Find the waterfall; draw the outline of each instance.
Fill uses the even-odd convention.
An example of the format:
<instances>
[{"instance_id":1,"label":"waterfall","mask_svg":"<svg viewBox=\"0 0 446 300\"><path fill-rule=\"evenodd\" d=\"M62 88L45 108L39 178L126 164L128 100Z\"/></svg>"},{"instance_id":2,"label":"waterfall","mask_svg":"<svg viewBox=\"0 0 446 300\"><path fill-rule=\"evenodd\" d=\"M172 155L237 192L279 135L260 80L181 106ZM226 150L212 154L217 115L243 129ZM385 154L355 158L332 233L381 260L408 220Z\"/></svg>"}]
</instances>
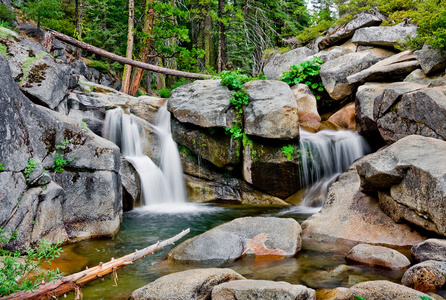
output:
<instances>
[{"instance_id":1,"label":"waterfall","mask_svg":"<svg viewBox=\"0 0 446 300\"><path fill-rule=\"evenodd\" d=\"M370 152L369 147L365 139L355 132L346 130L323 130L316 133L311 133L301 129L300 132L300 157L301 187L307 187L303 194L302 206L322 206L329 184L340 174L346 170L355 160Z\"/></svg>"},{"instance_id":2,"label":"waterfall","mask_svg":"<svg viewBox=\"0 0 446 300\"><path fill-rule=\"evenodd\" d=\"M141 193L143 205L148 205L168 203L186 203L186 197L185 187L182 175L182 168L177 146L172 138L170 127L170 114L167 109L165 104L160 110L158 114L157 125L153 125L131 114L125 112L122 108L118 108L108 111L106 116L104 128L104 137L113 142L119 146L124 157L132 164L139 175L141 184ZM161 167L159 167L147 156L143 154L141 135L142 126L149 126L157 133L161 141L161 156L160 163Z\"/></svg>"}]
</instances>

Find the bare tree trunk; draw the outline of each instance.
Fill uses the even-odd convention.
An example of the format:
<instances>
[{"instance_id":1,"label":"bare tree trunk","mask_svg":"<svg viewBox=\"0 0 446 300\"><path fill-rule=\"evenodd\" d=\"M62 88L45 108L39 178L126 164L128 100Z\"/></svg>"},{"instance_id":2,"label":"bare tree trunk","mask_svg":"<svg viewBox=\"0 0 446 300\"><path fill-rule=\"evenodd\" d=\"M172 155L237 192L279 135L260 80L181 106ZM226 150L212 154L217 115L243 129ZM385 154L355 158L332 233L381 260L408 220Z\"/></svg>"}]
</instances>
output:
<instances>
[{"instance_id":1,"label":"bare tree trunk","mask_svg":"<svg viewBox=\"0 0 446 300\"><path fill-rule=\"evenodd\" d=\"M127 47L126 58L128 59L132 59L133 55L133 51L134 37L133 33L134 23L134 0L129 0L129 9L128 30L128 34ZM121 92L126 93L126 94L129 92L131 73L132 68L131 65L126 64L124 68L123 78L122 83Z\"/></svg>"},{"instance_id":2,"label":"bare tree trunk","mask_svg":"<svg viewBox=\"0 0 446 300\"><path fill-rule=\"evenodd\" d=\"M75 0L75 15L76 31L77 39L82 40L82 28L83 8L83 0ZM75 57L76 59L80 59L81 57L81 51L78 47L75 52Z\"/></svg>"},{"instance_id":3,"label":"bare tree trunk","mask_svg":"<svg viewBox=\"0 0 446 300\"><path fill-rule=\"evenodd\" d=\"M224 39L224 26L222 21L223 15L223 0L219 0L218 5L218 18L219 16L218 25L218 48L217 69L217 73L221 73L223 65L223 59Z\"/></svg>"},{"instance_id":4,"label":"bare tree trunk","mask_svg":"<svg viewBox=\"0 0 446 300\"><path fill-rule=\"evenodd\" d=\"M209 11L207 11L207 13L205 17L205 22L204 41L205 59L205 66L207 67L211 67L212 55L213 50L212 43L212 18Z\"/></svg>"},{"instance_id":5,"label":"bare tree trunk","mask_svg":"<svg viewBox=\"0 0 446 300\"><path fill-rule=\"evenodd\" d=\"M190 229L186 229L174 237L150 246L143 249L117 259L113 259L106 263L100 263L98 266L64 277L53 282L42 284L37 290L26 292L19 292L0 298L3 300L19 300L50 299L55 298L73 290L77 293L81 293L79 288L87 283L103 277L111 273L117 278L116 271L125 266L169 245L173 244L185 235L190 232Z\"/></svg>"},{"instance_id":6,"label":"bare tree trunk","mask_svg":"<svg viewBox=\"0 0 446 300\"><path fill-rule=\"evenodd\" d=\"M173 70L141 62L128 59L96 47L86 43L82 42L56 31L50 29L46 29L49 31L58 39L70 44L81 48L99 55L106 58L125 64L129 64L133 66L158 73L177 76L181 77L197 79L201 79L210 78L209 75Z\"/></svg>"},{"instance_id":7,"label":"bare tree trunk","mask_svg":"<svg viewBox=\"0 0 446 300\"><path fill-rule=\"evenodd\" d=\"M141 62L147 63L150 50L151 42L151 35L153 31L154 11L153 7L149 8L150 4L153 4L155 0L146 0L146 4L145 11L143 31L144 33L148 34L145 44L142 48L140 55L141 55ZM130 95L136 95L137 92L140 86L140 84L144 74L144 69L137 69L133 77L129 92Z\"/></svg>"}]
</instances>

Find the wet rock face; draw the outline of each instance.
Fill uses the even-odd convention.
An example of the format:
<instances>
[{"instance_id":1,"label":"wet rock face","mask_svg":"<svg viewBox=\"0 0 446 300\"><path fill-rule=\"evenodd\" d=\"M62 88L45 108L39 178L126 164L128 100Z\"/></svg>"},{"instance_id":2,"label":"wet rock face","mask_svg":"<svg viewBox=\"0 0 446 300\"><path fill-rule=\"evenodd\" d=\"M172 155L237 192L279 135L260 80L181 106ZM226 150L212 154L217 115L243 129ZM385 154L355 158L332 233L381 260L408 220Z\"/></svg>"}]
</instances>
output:
<instances>
[{"instance_id":1,"label":"wet rock face","mask_svg":"<svg viewBox=\"0 0 446 300\"><path fill-rule=\"evenodd\" d=\"M446 163L444 159L444 154L446 150L446 141L414 135L403 138L390 146L378 152L363 158L356 166L361 179L361 186L364 191L374 193L378 192L380 205L384 212L397 222L404 220L427 230L446 236L446 221L444 217L446 213L445 188L443 183L446 170Z\"/></svg>"},{"instance_id":2,"label":"wet rock face","mask_svg":"<svg viewBox=\"0 0 446 300\"><path fill-rule=\"evenodd\" d=\"M121 184L118 174L120 167L119 149L113 144L83 129L79 122L43 107L34 104L21 93L12 78L7 59L0 55L0 87L0 123L5 125L0 127L0 134L4 137L0 146L0 160L6 169L0 173L2 188L7 193L0 193L1 222L8 233L17 229L22 234L11 247L21 250L34 245L44 237L54 243L57 239L63 242L98 236L111 236L118 230L122 212ZM42 166L51 173L54 169L55 161L55 146L66 140L70 140L66 148L58 153L66 159L77 157L65 166L62 173L50 176L32 174L28 182L22 173L31 158L42 162ZM70 224L83 224L75 228ZM15 188L9 188L13 183Z\"/></svg>"},{"instance_id":3,"label":"wet rock face","mask_svg":"<svg viewBox=\"0 0 446 300\"><path fill-rule=\"evenodd\" d=\"M421 263L415 265L408 269L403 276L402 280L402 284L419 291L423 292L436 291L444 286L446 282L445 276L446 272L446 262L441 262L432 260L428 260Z\"/></svg>"},{"instance_id":4,"label":"wet rock face","mask_svg":"<svg viewBox=\"0 0 446 300\"><path fill-rule=\"evenodd\" d=\"M293 256L301 249L301 243L300 234L301 232L300 225L293 219L250 217L240 218L219 226L193 238L187 240L168 253L168 260L172 262L181 263L199 262L220 263L231 261L243 255L260 255Z\"/></svg>"},{"instance_id":5,"label":"wet rock face","mask_svg":"<svg viewBox=\"0 0 446 300\"><path fill-rule=\"evenodd\" d=\"M315 291L302 285L292 285L288 283L262 280L238 280L236 281L230 281L219 285L213 288L212 293L212 299L217 300L246 300L255 298L256 299L285 299L308 300L316 300Z\"/></svg>"},{"instance_id":6,"label":"wet rock face","mask_svg":"<svg viewBox=\"0 0 446 300\"><path fill-rule=\"evenodd\" d=\"M225 269L209 268L207 269L194 269L171 274L164 276L149 284L139 289L135 290L132 294L132 299L139 300L147 299L158 300L185 299L193 299L202 300L211 299L211 294L214 287L225 282L244 280L244 277L230 269Z\"/></svg>"}]
</instances>

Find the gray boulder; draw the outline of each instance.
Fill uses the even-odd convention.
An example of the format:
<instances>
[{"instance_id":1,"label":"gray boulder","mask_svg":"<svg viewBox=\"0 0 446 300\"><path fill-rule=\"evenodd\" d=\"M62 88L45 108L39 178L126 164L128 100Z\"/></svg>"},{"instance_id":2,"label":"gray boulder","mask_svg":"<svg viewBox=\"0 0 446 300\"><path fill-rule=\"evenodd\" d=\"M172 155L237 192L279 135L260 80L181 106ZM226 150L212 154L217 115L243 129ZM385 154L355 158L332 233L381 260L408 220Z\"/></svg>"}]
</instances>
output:
<instances>
[{"instance_id":1,"label":"gray boulder","mask_svg":"<svg viewBox=\"0 0 446 300\"><path fill-rule=\"evenodd\" d=\"M16 29L19 31L23 31L27 36L36 38L37 37L41 37L45 34L44 33L42 29L38 29L36 25L29 23L23 23Z\"/></svg>"},{"instance_id":2,"label":"gray boulder","mask_svg":"<svg viewBox=\"0 0 446 300\"><path fill-rule=\"evenodd\" d=\"M214 287L212 291L212 300L245 300L256 299L260 300L281 299L306 300L316 300L316 295L315 291L302 285L292 285L286 282L280 282L261 280L239 280L235 281L230 281Z\"/></svg>"},{"instance_id":3,"label":"gray boulder","mask_svg":"<svg viewBox=\"0 0 446 300\"><path fill-rule=\"evenodd\" d=\"M123 211L128 211L133 210L134 206L136 206L140 201L141 191L141 187L139 175L134 168L131 163L127 161L124 157L121 157L121 168L119 173L121 178L123 196Z\"/></svg>"},{"instance_id":4,"label":"gray boulder","mask_svg":"<svg viewBox=\"0 0 446 300\"><path fill-rule=\"evenodd\" d=\"M299 132L297 106L293 93L286 82L276 81L259 80L249 82L245 84L246 91L249 93L249 104L245 107L244 114L244 132L248 135L252 135L265 138L278 139L294 139L299 136Z\"/></svg>"},{"instance_id":5,"label":"gray boulder","mask_svg":"<svg viewBox=\"0 0 446 300\"><path fill-rule=\"evenodd\" d=\"M346 257L346 260L365 265L374 266L378 266L390 269L397 270L406 268L410 266L411 264L408 258L399 252L395 250L386 247L369 245L367 244L358 244L349 251Z\"/></svg>"},{"instance_id":6,"label":"gray boulder","mask_svg":"<svg viewBox=\"0 0 446 300\"><path fill-rule=\"evenodd\" d=\"M377 63L366 69L354 74L347 77L347 83L352 84L361 83L374 81L377 82L396 81L404 79L408 74L419 67L419 63L411 51L405 51L380 61Z\"/></svg>"},{"instance_id":7,"label":"gray boulder","mask_svg":"<svg viewBox=\"0 0 446 300\"><path fill-rule=\"evenodd\" d=\"M368 300L397 299L412 300L420 300L420 296L428 297L428 295L407 287L403 285L397 284L389 281L383 280L378 280L374 281L369 281L360 283L353 286L346 291L339 294L333 299L338 300L355 300L358 298L355 296L360 296Z\"/></svg>"},{"instance_id":8,"label":"gray boulder","mask_svg":"<svg viewBox=\"0 0 446 300\"><path fill-rule=\"evenodd\" d=\"M393 52L386 50L376 48L360 52L352 53L344 55L336 59L329 61L321 66L320 74L324 87L331 97L336 100L340 100L352 94L356 86L348 83L346 78L351 75L366 69L379 61L393 55Z\"/></svg>"},{"instance_id":9,"label":"gray boulder","mask_svg":"<svg viewBox=\"0 0 446 300\"><path fill-rule=\"evenodd\" d=\"M445 275L446 273L446 262L443 262L431 260L428 260L415 265L410 268L405 272L401 281L403 284L409 287L422 292L434 292L441 288L445 285L446 281Z\"/></svg>"},{"instance_id":10,"label":"gray boulder","mask_svg":"<svg viewBox=\"0 0 446 300\"><path fill-rule=\"evenodd\" d=\"M353 36L352 42L358 44L358 45L371 46L392 47L396 45L398 41L402 41L407 37L415 37L416 35L417 27L413 25L405 26L400 24L393 26L376 26L358 29Z\"/></svg>"},{"instance_id":11,"label":"gray boulder","mask_svg":"<svg viewBox=\"0 0 446 300\"><path fill-rule=\"evenodd\" d=\"M374 119L376 120L380 134L387 143L392 143L408 135L414 134L446 140L446 129L443 125L446 120L446 95L443 87L428 88L419 84L403 82L401 83L395 83L387 86L381 96L375 99L374 108Z\"/></svg>"},{"instance_id":12,"label":"gray boulder","mask_svg":"<svg viewBox=\"0 0 446 300\"><path fill-rule=\"evenodd\" d=\"M377 199L371 196L365 194L360 191L360 179L353 165L347 172L339 176L337 180L331 185L323 207L320 212L312 216L302 223L303 234L302 235L303 241L308 244L312 242L333 243L349 248L349 249L358 244L365 243L373 245L380 245L393 248L410 247L424 240L424 237L411 229L408 225L396 223L379 208Z\"/></svg>"},{"instance_id":13,"label":"gray boulder","mask_svg":"<svg viewBox=\"0 0 446 300\"><path fill-rule=\"evenodd\" d=\"M375 140L380 138L380 136L377 125L373 116L375 98L381 95L385 88L389 84L377 83L366 83L366 84L359 86L356 94L355 103L355 110L356 123L358 127L360 133L365 136L374 138Z\"/></svg>"},{"instance_id":14,"label":"gray boulder","mask_svg":"<svg viewBox=\"0 0 446 300\"><path fill-rule=\"evenodd\" d=\"M316 98L313 94L308 86L304 84L298 84L291 87L293 94L297 104L299 125L309 127L318 127L321 120L320 116L317 109L317 102Z\"/></svg>"},{"instance_id":15,"label":"gray boulder","mask_svg":"<svg viewBox=\"0 0 446 300\"><path fill-rule=\"evenodd\" d=\"M421 243L415 245L411 248L411 252L412 256L416 261L421 262L428 260L442 261L446 262L446 240L442 239L435 239L431 238Z\"/></svg>"},{"instance_id":16,"label":"gray boulder","mask_svg":"<svg viewBox=\"0 0 446 300\"><path fill-rule=\"evenodd\" d=\"M277 53L273 55L265 65L263 69L265 75L269 80L273 80L280 79L283 72L289 71L291 66L306 61L308 57L316 53L316 51L311 50L305 47L301 47L290 51L283 54Z\"/></svg>"},{"instance_id":17,"label":"gray boulder","mask_svg":"<svg viewBox=\"0 0 446 300\"><path fill-rule=\"evenodd\" d=\"M383 20L383 19L378 16L368 13L361 13L352 20L342 25L337 27L331 32L326 35L318 44L319 49L324 49L329 47L337 43L340 43L352 37L356 30L365 27L375 26L379 26Z\"/></svg>"},{"instance_id":18,"label":"gray boulder","mask_svg":"<svg viewBox=\"0 0 446 300\"><path fill-rule=\"evenodd\" d=\"M139 289L135 290L132 294L132 298L136 300L142 300L146 299L157 300L204 300L211 299L211 294L214 287L220 284L231 281L236 280L236 281L245 279L244 277L230 269L223 269L210 268L206 269L193 269L164 276L149 284Z\"/></svg>"},{"instance_id":19,"label":"gray boulder","mask_svg":"<svg viewBox=\"0 0 446 300\"><path fill-rule=\"evenodd\" d=\"M422 228L446 236L446 221L444 217L446 213L445 188L443 182L446 170L446 163L444 159L444 151L446 151L446 142L436 139L413 135L404 138L384 149L366 157L357 163L357 169L361 179L361 187L368 192L378 193L381 207L395 222L406 221Z\"/></svg>"},{"instance_id":20,"label":"gray boulder","mask_svg":"<svg viewBox=\"0 0 446 300\"><path fill-rule=\"evenodd\" d=\"M427 77L421 69L417 69L410 73L404 80L406 82L412 82L424 85L428 85L429 87L442 86L446 86L446 74L442 73L432 76Z\"/></svg>"},{"instance_id":21,"label":"gray boulder","mask_svg":"<svg viewBox=\"0 0 446 300\"><path fill-rule=\"evenodd\" d=\"M218 264L234 260L245 254L250 255L262 255L293 256L301 249L300 226L294 219L253 217L248 217L244 218L239 218L227 223L221 225L193 238L187 240L169 252L167 259L173 262L180 263L201 262L216 263Z\"/></svg>"},{"instance_id":22,"label":"gray boulder","mask_svg":"<svg viewBox=\"0 0 446 300\"><path fill-rule=\"evenodd\" d=\"M313 55L308 57L304 60L308 60L312 61L314 57L315 56L321 58L324 63L337 58L346 54L347 54L347 52L344 48L339 46L337 46L318 52Z\"/></svg>"},{"instance_id":23,"label":"gray boulder","mask_svg":"<svg viewBox=\"0 0 446 300\"><path fill-rule=\"evenodd\" d=\"M113 144L81 128L78 122L58 113L34 104L21 93L12 78L7 59L0 55L0 87L0 123L5 125L0 127L0 134L4 137L0 146L0 159L6 170L0 173L1 190L8 192L0 194L1 218L0 222L8 233L17 229L23 235L10 247L22 250L45 238L53 242L59 240L63 242L96 236L110 236L118 231L122 213L122 205L119 172L120 166L119 149ZM72 140L64 150L59 150L58 155L64 155L64 159L77 158L65 167L64 172L52 175L58 184L48 181L48 176L37 175L32 185L27 185L22 173L27 165L30 158L40 161L46 170L53 170L55 146L66 140Z\"/></svg>"},{"instance_id":24,"label":"gray boulder","mask_svg":"<svg viewBox=\"0 0 446 300\"><path fill-rule=\"evenodd\" d=\"M426 75L429 75L439 71L443 71L446 67L446 55L435 49L431 49L427 46L424 46L423 49L414 52L414 54L418 60L420 64L422 69Z\"/></svg>"},{"instance_id":25,"label":"gray boulder","mask_svg":"<svg viewBox=\"0 0 446 300\"><path fill-rule=\"evenodd\" d=\"M226 87L220 84L220 80L197 80L195 82L183 85L173 90L168 102L168 109L176 119L178 119L180 122L193 124L202 127L231 127L235 118L235 112L233 108L230 108L230 99L233 92Z\"/></svg>"}]
</instances>

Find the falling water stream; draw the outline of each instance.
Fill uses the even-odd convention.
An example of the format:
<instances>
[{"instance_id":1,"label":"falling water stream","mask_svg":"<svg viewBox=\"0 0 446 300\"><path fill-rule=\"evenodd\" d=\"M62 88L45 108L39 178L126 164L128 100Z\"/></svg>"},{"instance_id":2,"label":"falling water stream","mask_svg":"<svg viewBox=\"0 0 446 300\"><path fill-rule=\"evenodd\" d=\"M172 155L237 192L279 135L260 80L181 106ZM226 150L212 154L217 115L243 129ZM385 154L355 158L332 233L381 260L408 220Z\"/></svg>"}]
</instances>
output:
<instances>
[{"instance_id":1,"label":"falling water stream","mask_svg":"<svg viewBox=\"0 0 446 300\"><path fill-rule=\"evenodd\" d=\"M121 229L117 236L111 239L85 241L64 247L64 255L52 265L61 268L62 272L71 273L127 254L172 236L187 228L191 228L191 233L184 237L180 242L239 217L253 216L294 218L300 223L319 210L322 202L310 200L324 197L328 185L356 159L368 152L367 144L360 136L353 132L345 131L324 131L314 134L302 131L300 145L302 185L306 186L304 206L297 206L295 210L281 207L263 207L202 204L192 204L186 209L178 203L185 202L185 195L181 167L176 144L172 140L170 130L170 116L165 107L160 110L157 125L151 125L119 108L109 112L106 121L106 137L119 145L125 158L130 161L139 173L144 186L142 192L145 205L124 213ZM96 281L82 288L84 299L128 299L132 291L170 273L196 268L213 267L229 267L249 279L258 279L284 281L294 284L302 284L316 289L321 288L349 287L358 282L383 279L397 282L401 279L402 271L393 271L363 266L354 266L341 276L332 276L327 272L345 263L343 251L312 251L303 249L294 257L288 258L254 257L244 257L234 262L221 265L177 265L167 263L164 259L172 247L168 247L118 271L118 286L114 286L112 278L108 275L104 281ZM158 167L151 159L143 154L140 136L142 126L149 126L159 135L162 149ZM162 201L170 203L170 207L179 207L176 211L151 209ZM71 293L67 299L75 299ZM317 208L309 208L310 204Z\"/></svg>"}]
</instances>

